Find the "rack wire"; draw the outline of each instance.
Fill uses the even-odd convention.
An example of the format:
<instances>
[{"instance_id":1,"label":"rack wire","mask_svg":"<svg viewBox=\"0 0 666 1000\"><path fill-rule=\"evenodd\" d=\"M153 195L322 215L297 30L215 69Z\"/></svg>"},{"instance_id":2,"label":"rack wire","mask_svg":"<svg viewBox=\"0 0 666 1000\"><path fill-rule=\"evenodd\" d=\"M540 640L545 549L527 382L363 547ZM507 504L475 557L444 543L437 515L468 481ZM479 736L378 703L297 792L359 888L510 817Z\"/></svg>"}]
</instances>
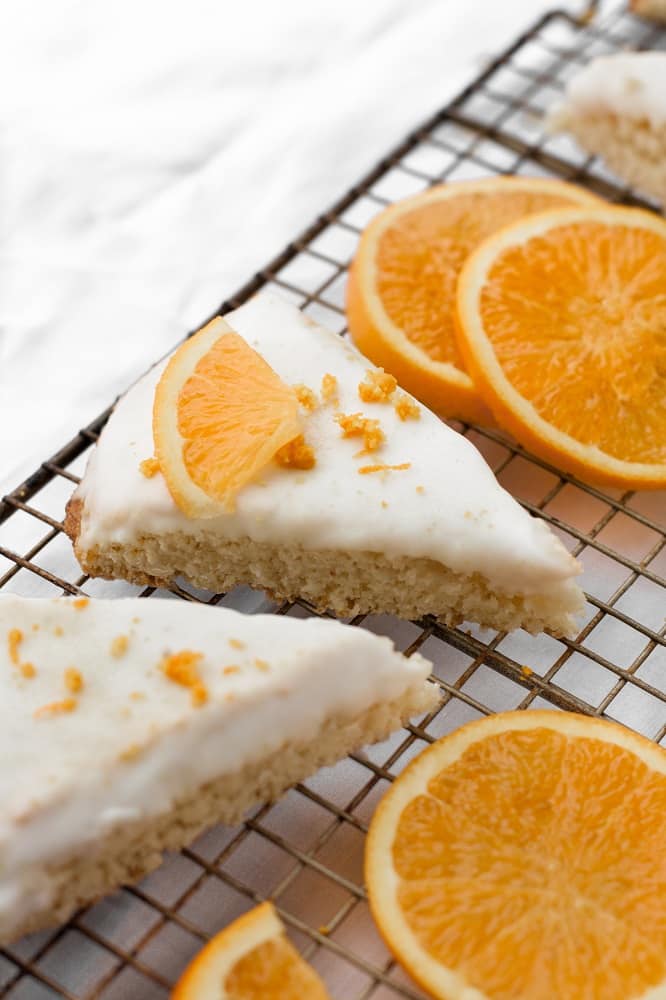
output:
<instances>
[{"instance_id":1,"label":"rack wire","mask_svg":"<svg viewBox=\"0 0 666 1000\"><path fill-rule=\"evenodd\" d=\"M498 477L529 511L545 519L585 567L586 613L576 640L497 633L470 625L448 630L429 620L410 623L380 615L354 619L355 625L387 634L408 654L417 649L430 658L444 698L437 712L291 790L278 804L257 808L241 827L212 829L146 879L82 911L61 928L31 936L0 954L0 997L15 1000L126 1000L164 999L186 963L211 935L260 899L273 898L297 946L324 976L333 996L369 1000L423 996L389 957L370 920L362 878L363 839L374 807L396 774L428 743L469 720L503 709L553 707L614 719L666 745L666 495L597 490L531 456L497 430L456 424L479 447ZM344 292L346 270L363 226L386 203L443 181L508 173L561 177L580 183L610 199L655 208L565 138L544 136L539 119L572 72L593 56L621 48L666 48L666 33L622 10L602 12L583 20L557 10L539 19L448 106L413 132L340 200L218 310L223 314L266 285L294 301L308 314L340 333L345 333ZM139 592L137 588L82 577L62 530L63 507L109 414L108 409L3 500L0 510L0 588L23 594L119 595ZM227 595L203 593L181 584L167 593L144 588L141 594L301 616L313 613L305 603L274 605L244 588Z\"/></svg>"}]
</instances>

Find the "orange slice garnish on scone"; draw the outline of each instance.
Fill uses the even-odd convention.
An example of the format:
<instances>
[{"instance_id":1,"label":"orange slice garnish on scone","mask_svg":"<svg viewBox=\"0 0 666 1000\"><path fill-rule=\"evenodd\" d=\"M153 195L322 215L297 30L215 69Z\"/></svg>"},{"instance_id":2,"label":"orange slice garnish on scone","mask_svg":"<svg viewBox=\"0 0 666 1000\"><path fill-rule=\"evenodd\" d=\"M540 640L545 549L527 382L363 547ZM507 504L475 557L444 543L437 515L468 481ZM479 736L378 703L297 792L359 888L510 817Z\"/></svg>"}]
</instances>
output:
<instances>
[{"instance_id":1,"label":"orange slice garnish on scone","mask_svg":"<svg viewBox=\"0 0 666 1000\"><path fill-rule=\"evenodd\" d=\"M658 745L614 723L564 712L539 710L498 714L470 724L431 745L399 775L373 817L366 845L366 877L372 914L390 949L412 977L434 997L450 1000L598 1000L622 1000L666 996L666 753Z\"/></svg>"},{"instance_id":2,"label":"orange slice garnish on scone","mask_svg":"<svg viewBox=\"0 0 666 1000\"><path fill-rule=\"evenodd\" d=\"M273 906L269 903L263 903L238 919L214 937L193 960L172 992L172 1000L329 1000L329 996L321 980L310 966L304 961L288 939Z\"/></svg>"},{"instance_id":3,"label":"orange slice garnish on scone","mask_svg":"<svg viewBox=\"0 0 666 1000\"><path fill-rule=\"evenodd\" d=\"M261 356L221 318L217 318L180 346L167 365L156 388L153 412L153 433L156 457L173 499L182 511L191 517L210 517L232 508L238 492L268 466L278 453L301 435L302 427L297 393L285 384Z\"/></svg>"},{"instance_id":4,"label":"orange slice garnish on scone","mask_svg":"<svg viewBox=\"0 0 666 1000\"><path fill-rule=\"evenodd\" d=\"M598 199L582 189L560 181L522 177L503 177L443 184L390 206L373 219L362 235L349 277L347 297L348 324L354 341L366 356L395 376L402 386L441 415L489 423L493 421L468 372L455 339L455 299L458 274L468 255L490 234L525 215L565 205L599 203Z\"/></svg>"},{"instance_id":5,"label":"orange slice garnish on scone","mask_svg":"<svg viewBox=\"0 0 666 1000\"><path fill-rule=\"evenodd\" d=\"M589 482L636 489L666 487L666 220L641 210L591 206L578 209L561 209L520 221L489 238L468 260L461 273L458 292L460 350L481 394L499 423L535 454Z\"/></svg>"}]
</instances>

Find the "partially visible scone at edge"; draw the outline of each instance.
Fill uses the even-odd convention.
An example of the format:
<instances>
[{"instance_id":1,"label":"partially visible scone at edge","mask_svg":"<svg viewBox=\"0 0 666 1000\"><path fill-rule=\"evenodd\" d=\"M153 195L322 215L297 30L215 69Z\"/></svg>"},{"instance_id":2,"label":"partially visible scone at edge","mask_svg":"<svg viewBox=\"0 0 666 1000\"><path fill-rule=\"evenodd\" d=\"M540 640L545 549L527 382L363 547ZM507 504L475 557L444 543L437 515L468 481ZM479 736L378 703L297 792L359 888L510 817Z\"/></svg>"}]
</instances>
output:
<instances>
[{"instance_id":1,"label":"partially visible scone at edge","mask_svg":"<svg viewBox=\"0 0 666 1000\"><path fill-rule=\"evenodd\" d=\"M630 8L636 14L660 22L666 23L666 0L630 0Z\"/></svg>"},{"instance_id":2,"label":"partially visible scone at edge","mask_svg":"<svg viewBox=\"0 0 666 1000\"><path fill-rule=\"evenodd\" d=\"M436 707L439 688L427 680L431 665L417 653L406 659L383 637L329 620L241 614L231 610L160 599L89 600L0 597L0 914L0 944L67 918L74 910L125 883L134 882L159 864L164 851L179 849L215 822L237 823L249 806L276 799L285 789L366 744L385 739L404 722Z\"/></svg>"},{"instance_id":3,"label":"partially visible scone at edge","mask_svg":"<svg viewBox=\"0 0 666 1000\"><path fill-rule=\"evenodd\" d=\"M563 101L551 110L547 119L547 128L552 132L567 132L573 135L583 149L602 158L617 175L634 187L639 194L647 195L666 204L666 52L645 52L621 53L596 58L569 80Z\"/></svg>"},{"instance_id":4,"label":"partially visible scone at edge","mask_svg":"<svg viewBox=\"0 0 666 1000\"><path fill-rule=\"evenodd\" d=\"M113 413L70 504L66 524L81 566L91 575L150 584L182 576L198 586L219 592L247 583L282 599L304 598L316 607L343 615L382 612L413 619L429 614L451 624L469 619L494 628L572 633L583 597L574 580L580 568L543 521L531 516L501 487L474 445L405 393L343 339L318 326L293 307L275 296L262 294L225 318L230 327L258 352L285 383L299 385L307 407L303 416L304 435L317 461L306 470L273 464L237 494L234 508L208 517L187 517L175 503L159 470L147 476L145 462L153 453L152 408L162 369L155 369L125 395Z\"/></svg>"}]
</instances>

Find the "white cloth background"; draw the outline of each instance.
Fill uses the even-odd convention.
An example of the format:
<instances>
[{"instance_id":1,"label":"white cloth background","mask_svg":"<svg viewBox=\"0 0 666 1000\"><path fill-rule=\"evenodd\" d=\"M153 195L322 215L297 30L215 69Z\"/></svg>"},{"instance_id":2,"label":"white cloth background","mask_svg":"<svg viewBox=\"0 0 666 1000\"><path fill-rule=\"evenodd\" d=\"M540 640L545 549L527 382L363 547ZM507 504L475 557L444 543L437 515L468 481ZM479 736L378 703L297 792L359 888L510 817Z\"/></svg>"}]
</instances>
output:
<instances>
[{"instance_id":1,"label":"white cloth background","mask_svg":"<svg viewBox=\"0 0 666 1000\"><path fill-rule=\"evenodd\" d=\"M14 486L104 407L156 358L207 315L421 119L441 105L477 71L479 66L547 7L546 2L473 0L193 0L149 2L145 0L26 0L0 9L0 495Z\"/></svg>"}]
</instances>

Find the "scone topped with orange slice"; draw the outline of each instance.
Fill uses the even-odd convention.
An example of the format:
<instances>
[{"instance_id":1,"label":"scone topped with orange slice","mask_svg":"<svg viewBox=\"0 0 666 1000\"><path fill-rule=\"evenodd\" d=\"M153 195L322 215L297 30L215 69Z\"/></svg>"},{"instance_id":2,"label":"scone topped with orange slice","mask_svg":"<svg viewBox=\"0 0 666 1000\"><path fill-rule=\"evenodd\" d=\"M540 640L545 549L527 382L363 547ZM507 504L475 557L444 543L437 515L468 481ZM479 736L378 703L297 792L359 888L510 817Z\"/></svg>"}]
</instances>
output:
<instances>
[{"instance_id":1,"label":"scone topped with orange slice","mask_svg":"<svg viewBox=\"0 0 666 1000\"><path fill-rule=\"evenodd\" d=\"M397 202L378 214L363 232L349 277L347 307L349 327L354 341L367 356L396 376L401 384L438 413L482 423L490 422L490 412L472 380L457 343L455 332L455 300L458 275L467 256L488 236L522 216L566 205L599 204L599 200L580 187L556 180L516 176L447 183Z\"/></svg>"},{"instance_id":2,"label":"scone topped with orange slice","mask_svg":"<svg viewBox=\"0 0 666 1000\"><path fill-rule=\"evenodd\" d=\"M183 576L199 586L220 592L241 583L265 589L283 599L303 597L316 606L343 614L389 612L412 618L431 613L447 623L470 619L495 627L570 632L582 595L573 580L580 568L543 522L528 515L500 486L474 446L396 386L395 378L371 366L347 341L333 335L275 296L262 294L228 316L210 324L178 349L169 363L153 370L120 401L101 437L82 482L69 505L67 526L80 562L88 574L147 583Z\"/></svg>"}]
</instances>

